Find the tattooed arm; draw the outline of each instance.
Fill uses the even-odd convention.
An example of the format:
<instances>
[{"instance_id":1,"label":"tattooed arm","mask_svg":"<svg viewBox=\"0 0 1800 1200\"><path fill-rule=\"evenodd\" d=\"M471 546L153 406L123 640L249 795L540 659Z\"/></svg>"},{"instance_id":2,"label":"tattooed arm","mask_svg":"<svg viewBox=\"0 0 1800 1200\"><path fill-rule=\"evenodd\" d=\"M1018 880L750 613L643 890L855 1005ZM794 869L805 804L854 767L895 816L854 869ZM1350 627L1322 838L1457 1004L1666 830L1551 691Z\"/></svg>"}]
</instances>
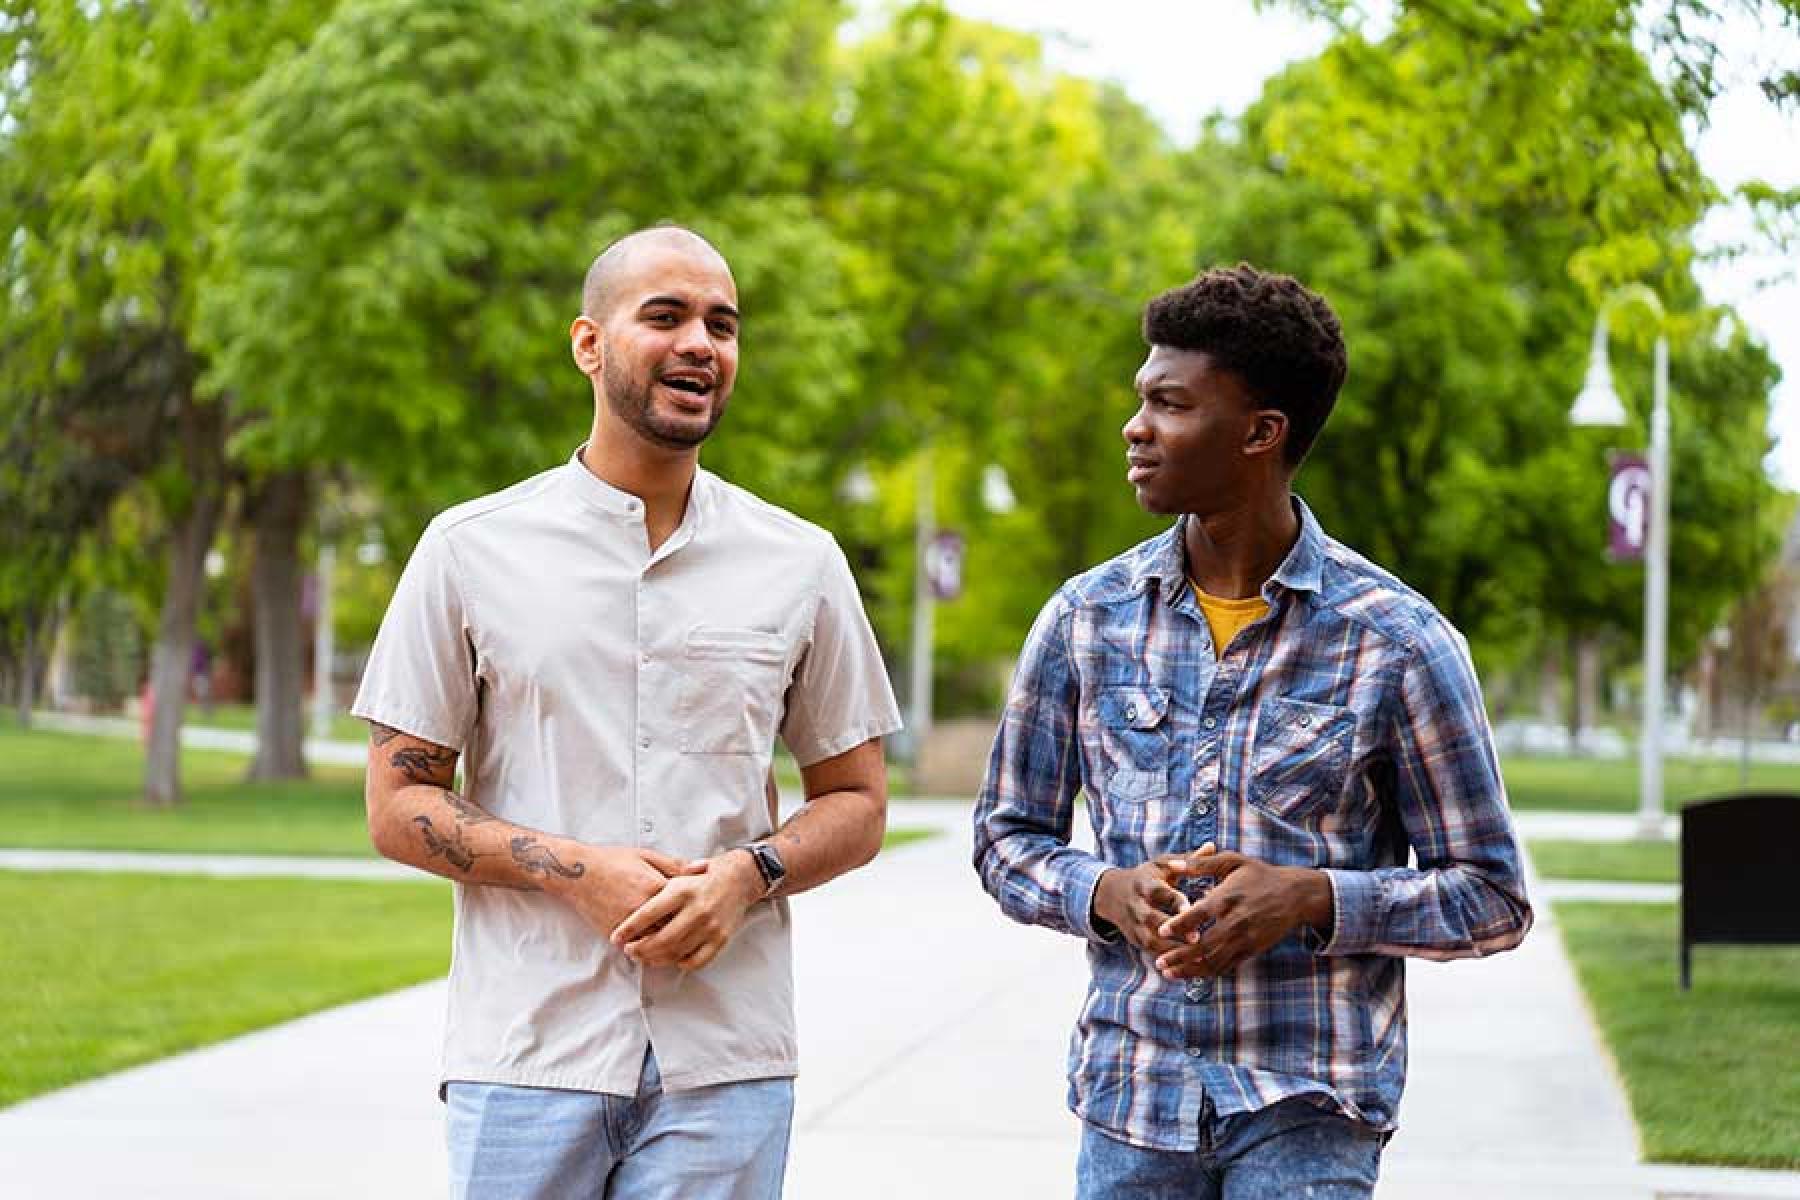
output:
<instances>
[{"instance_id":1,"label":"tattooed arm","mask_svg":"<svg viewBox=\"0 0 1800 1200\"><path fill-rule=\"evenodd\" d=\"M603 936L609 935L622 919L660 891L668 878L701 869L646 848L594 846L520 826L497 818L453 789L457 752L372 722L365 795L370 833L376 849L384 856L463 883L543 891L568 903Z\"/></svg>"}]
</instances>

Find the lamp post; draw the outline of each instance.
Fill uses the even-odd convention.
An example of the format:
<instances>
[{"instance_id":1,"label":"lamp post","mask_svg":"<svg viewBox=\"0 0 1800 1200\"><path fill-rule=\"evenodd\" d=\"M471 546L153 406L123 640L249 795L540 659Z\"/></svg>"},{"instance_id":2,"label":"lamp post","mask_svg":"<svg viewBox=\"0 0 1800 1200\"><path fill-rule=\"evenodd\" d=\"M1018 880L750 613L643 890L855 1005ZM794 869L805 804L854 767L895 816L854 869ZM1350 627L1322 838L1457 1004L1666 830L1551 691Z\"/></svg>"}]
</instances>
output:
<instances>
[{"instance_id":1,"label":"lamp post","mask_svg":"<svg viewBox=\"0 0 1800 1200\"><path fill-rule=\"evenodd\" d=\"M933 719L932 683L935 631L935 608L942 600L951 599L962 589L962 537L954 531L937 528L935 501L935 477L932 447L928 440L918 452L913 525L913 606L908 672L908 708L903 751L916 773ZM1017 501L1003 467L990 462L980 475L980 506L992 515L1005 515L1016 510ZM849 505L862 506L875 502L880 489L865 465L852 465L839 486L839 498Z\"/></svg>"},{"instance_id":2,"label":"lamp post","mask_svg":"<svg viewBox=\"0 0 1800 1200\"><path fill-rule=\"evenodd\" d=\"M1654 291L1642 285L1629 285L1610 295L1597 316L1587 375L1569 416L1575 425L1618 427L1626 423L1626 413L1613 384L1607 354L1607 304L1632 296L1647 304L1655 315L1658 331L1653 353L1653 398L1650 422L1649 469L1651 500L1645 544L1645 600L1643 708L1639 749L1640 761L1638 835L1649 840L1663 837L1662 734L1666 673L1670 483L1668 389L1668 354L1664 310Z\"/></svg>"},{"instance_id":3,"label":"lamp post","mask_svg":"<svg viewBox=\"0 0 1800 1200\"><path fill-rule=\"evenodd\" d=\"M311 735L323 741L331 736L335 701L332 684L332 663L335 656L333 594L336 560L336 547L322 531L318 550L315 627L314 632L314 689L312 698Z\"/></svg>"},{"instance_id":4,"label":"lamp post","mask_svg":"<svg viewBox=\"0 0 1800 1200\"><path fill-rule=\"evenodd\" d=\"M914 528L914 589L910 646L908 740L915 775L922 759L924 743L932 723L932 678L935 598L927 567L935 529L934 478L931 450L928 444L920 457Z\"/></svg>"},{"instance_id":5,"label":"lamp post","mask_svg":"<svg viewBox=\"0 0 1800 1200\"><path fill-rule=\"evenodd\" d=\"M934 499L935 485L931 447L927 444L921 454L916 496L914 599L910 667L909 743L915 773L922 759L924 744L933 724L934 615L937 604L958 595L963 588L962 567L963 540L957 533L937 528ZM981 472L980 504L991 515L1007 515L1015 510L1017 502L1003 467L990 462Z\"/></svg>"}]
</instances>

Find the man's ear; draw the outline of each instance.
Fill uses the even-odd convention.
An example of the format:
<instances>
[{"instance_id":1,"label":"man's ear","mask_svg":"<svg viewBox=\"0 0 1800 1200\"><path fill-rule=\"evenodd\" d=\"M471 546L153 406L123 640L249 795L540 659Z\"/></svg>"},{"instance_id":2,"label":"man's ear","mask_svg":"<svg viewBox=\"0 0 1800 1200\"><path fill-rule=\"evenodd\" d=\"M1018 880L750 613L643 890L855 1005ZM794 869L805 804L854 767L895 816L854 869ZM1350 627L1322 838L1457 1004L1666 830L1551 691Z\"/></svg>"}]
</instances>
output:
<instances>
[{"instance_id":1,"label":"man's ear","mask_svg":"<svg viewBox=\"0 0 1800 1200\"><path fill-rule=\"evenodd\" d=\"M1284 449L1289 427L1288 416L1277 409L1258 409L1254 413L1244 444L1245 453L1252 456L1279 455Z\"/></svg>"},{"instance_id":2,"label":"man's ear","mask_svg":"<svg viewBox=\"0 0 1800 1200\"><path fill-rule=\"evenodd\" d=\"M587 314L576 316L570 328L571 352L576 365L585 375L594 376L601 370L602 360L601 334L598 326Z\"/></svg>"}]
</instances>

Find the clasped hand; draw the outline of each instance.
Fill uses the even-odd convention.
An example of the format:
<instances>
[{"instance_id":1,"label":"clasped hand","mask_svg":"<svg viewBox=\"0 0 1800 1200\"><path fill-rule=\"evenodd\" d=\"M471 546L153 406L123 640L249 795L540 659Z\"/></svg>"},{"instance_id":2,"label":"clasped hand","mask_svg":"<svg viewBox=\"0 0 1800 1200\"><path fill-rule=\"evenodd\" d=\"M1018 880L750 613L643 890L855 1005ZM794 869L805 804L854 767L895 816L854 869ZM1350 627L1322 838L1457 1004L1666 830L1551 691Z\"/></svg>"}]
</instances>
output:
<instances>
[{"instance_id":1,"label":"clasped hand","mask_svg":"<svg viewBox=\"0 0 1800 1200\"><path fill-rule=\"evenodd\" d=\"M1103 874L1096 892L1095 912L1118 928L1127 940L1155 957L1155 968L1171 981L1228 974L1250 957L1264 952L1301 925L1330 913L1330 886L1322 872L1306 868L1280 867L1233 852L1219 852L1211 842L1188 854L1161 856L1133 868L1115 868ZM1205 877L1215 882L1199 900L1191 902L1174 886L1180 879Z\"/></svg>"},{"instance_id":2,"label":"clasped hand","mask_svg":"<svg viewBox=\"0 0 1800 1200\"><path fill-rule=\"evenodd\" d=\"M729 851L710 859L682 861L659 856L664 880L611 930L609 941L632 960L646 966L673 966L685 971L697 971L713 961L740 929L751 905L763 894L761 875L748 855Z\"/></svg>"}]
</instances>

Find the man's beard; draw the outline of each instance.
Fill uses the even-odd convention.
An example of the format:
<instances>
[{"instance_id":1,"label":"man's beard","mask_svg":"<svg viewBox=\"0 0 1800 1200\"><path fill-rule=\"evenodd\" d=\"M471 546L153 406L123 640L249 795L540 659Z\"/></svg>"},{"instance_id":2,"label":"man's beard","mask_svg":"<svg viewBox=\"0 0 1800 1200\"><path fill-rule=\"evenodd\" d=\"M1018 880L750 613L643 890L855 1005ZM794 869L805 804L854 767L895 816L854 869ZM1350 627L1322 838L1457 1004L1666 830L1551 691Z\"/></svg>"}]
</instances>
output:
<instances>
[{"instance_id":1,"label":"man's beard","mask_svg":"<svg viewBox=\"0 0 1800 1200\"><path fill-rule=\"evenodd\" d=\"M687 449L700 445L709 436L723 415L723 402L714 401L704 427L698 429L690 422L672 420L657 413L654 408L651 390L654 384L651 380L636 381L630 378L625 369L609 356L602 363L602 389L608 406L613 414L652 444L668 449Z\"/></svg>"}]
</instances>

